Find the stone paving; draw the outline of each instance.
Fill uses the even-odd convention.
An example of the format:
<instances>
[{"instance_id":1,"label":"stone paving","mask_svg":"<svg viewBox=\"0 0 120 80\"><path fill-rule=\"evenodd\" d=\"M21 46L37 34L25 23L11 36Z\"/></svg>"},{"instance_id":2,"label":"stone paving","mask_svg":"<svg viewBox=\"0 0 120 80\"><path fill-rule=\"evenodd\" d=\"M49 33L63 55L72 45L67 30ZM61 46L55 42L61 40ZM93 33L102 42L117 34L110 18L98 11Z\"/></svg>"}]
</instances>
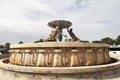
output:
<instances>
[{"instance_id":1,"label":"stone paving","mask_svg":"<svg viewBox=\"0 0 120 80\"><path fill-rule=\"evenodd\" d=\"M114 58L120 59L120 53L116 53L110 52L109 55Z\"/></svg>"}]
</instances>

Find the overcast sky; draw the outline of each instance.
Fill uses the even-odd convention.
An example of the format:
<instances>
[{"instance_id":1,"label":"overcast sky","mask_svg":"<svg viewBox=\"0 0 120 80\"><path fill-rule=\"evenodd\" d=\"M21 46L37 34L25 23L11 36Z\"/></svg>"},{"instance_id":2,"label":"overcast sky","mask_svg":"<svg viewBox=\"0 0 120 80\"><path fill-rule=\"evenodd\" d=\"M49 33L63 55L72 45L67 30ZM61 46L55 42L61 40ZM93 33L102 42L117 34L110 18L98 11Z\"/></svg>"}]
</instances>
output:
<instances>
[{"instance_id":1,"label":"overcast sky","mask_svg":"<svg viewBox=\"0 0 120 80\"><path fill-rule=\"evenodd\" d=\"M51 30L51 28L47 26L47 24L48 22L61 19L62 20L66 20L71 21L73 25L71 27L73 28L73 32L82 40L88 40L90 41L102 39L102 38L107 37L116 38L119 34L120 36L120 0L0 0L0 44L3 44L7 42L13 43L17 43L20 41L22 41L26 43L33 42L40 39L41 38L46 38L49 34ZM66 30L65 30L62 32L65 33L67 36L68 34Z\"/></svg>"}]
</instances>

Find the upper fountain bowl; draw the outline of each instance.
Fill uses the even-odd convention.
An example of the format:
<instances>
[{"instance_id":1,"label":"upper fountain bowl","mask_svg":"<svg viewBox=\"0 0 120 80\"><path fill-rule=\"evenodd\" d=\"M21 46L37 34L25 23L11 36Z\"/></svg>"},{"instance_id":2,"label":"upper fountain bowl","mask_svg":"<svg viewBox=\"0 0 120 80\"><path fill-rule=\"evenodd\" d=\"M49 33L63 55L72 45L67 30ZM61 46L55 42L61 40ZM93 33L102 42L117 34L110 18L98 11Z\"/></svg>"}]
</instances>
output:
<instances>
[{"instance_id":1,"label":"upper fountain bowl","mask_svg":"<svg viewBox=\"0 0 120 80\"><path fill-rule=\"evenodd\" d=\"M48 27L49 26L53 28L57 27L56 26L62 29L68 28L68 27L72 26L72 23L70 21L64 20L54 20L56 21L52 21L48 23Z\"/></svg>"}]
</instances>

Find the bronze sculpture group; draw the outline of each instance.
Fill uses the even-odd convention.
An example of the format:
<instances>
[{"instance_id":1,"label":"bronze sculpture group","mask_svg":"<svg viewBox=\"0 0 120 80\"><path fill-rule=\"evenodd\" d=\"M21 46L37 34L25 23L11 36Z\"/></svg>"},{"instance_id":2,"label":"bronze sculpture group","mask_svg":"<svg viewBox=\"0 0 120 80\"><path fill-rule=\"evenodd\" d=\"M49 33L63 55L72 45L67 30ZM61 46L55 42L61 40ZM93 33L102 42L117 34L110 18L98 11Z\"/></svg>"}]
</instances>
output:
<instances>
[{"instance_id":1,"label":"bronze sculpture group","mask_svg":"<svg viewBox=\"0 0 120 80\"><path fill-rule=\"evenodd\" d=\"M45 42L52 41L57 41L56 35L57 36L59 34L61 34L63 36L68 37L62 33L59 29L59 27L54 27L52 30L50 35L49 36L49 37L44 40ZM70 41L75 42L76 41L80 41L80 39L76 37L76 36L73 32L72 28L69 29L68 27L67 30L69 34L69 36L73 39L70 39Z\"/></svg>"}]
</instances>

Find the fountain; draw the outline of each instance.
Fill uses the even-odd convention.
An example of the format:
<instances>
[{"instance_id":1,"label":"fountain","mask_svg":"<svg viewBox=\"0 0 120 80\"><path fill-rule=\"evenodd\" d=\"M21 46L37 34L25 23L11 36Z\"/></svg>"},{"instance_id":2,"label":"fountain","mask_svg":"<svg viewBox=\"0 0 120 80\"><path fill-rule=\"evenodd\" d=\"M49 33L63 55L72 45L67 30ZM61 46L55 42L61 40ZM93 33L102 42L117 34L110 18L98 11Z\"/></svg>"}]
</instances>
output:
<instances>
[{"instance_id":1,"label":"fountain","mask_svg":"<svg viewBox=\"0 0 120 80\"><path fill-rule=\"evenodd\" d=\"M80 42L80 39L76 37L76 36L72 31L72 29L69 29L72 24L71 22L64 20L57 20L55 21L49 22L48 25L53 28L53 29L50 34L44 41L45 42L36 43L16 44L11 45L10 48L11 53L9 58L5 58L1 60L0 61L0 80L44 80L42 79L47 80L63 80L70 79L74 80L81 79L107 79L111 78L111 74L113 78L117 76L118 78L120 71L119 72L120 63L118 60L109 56L109 45L105 44L91 43L84 43ZM67 29L68 32L72 39L71 40L67 42L63 42L62 40L62 36L66 36L65 37L67 36L63 34L62 29ZM10 77L3 77L2 73L3 74L5 74ZM55 37L58 36L57 38ZM58 38L58 42L57 40Z\"/></svg>"}]
</instances>

